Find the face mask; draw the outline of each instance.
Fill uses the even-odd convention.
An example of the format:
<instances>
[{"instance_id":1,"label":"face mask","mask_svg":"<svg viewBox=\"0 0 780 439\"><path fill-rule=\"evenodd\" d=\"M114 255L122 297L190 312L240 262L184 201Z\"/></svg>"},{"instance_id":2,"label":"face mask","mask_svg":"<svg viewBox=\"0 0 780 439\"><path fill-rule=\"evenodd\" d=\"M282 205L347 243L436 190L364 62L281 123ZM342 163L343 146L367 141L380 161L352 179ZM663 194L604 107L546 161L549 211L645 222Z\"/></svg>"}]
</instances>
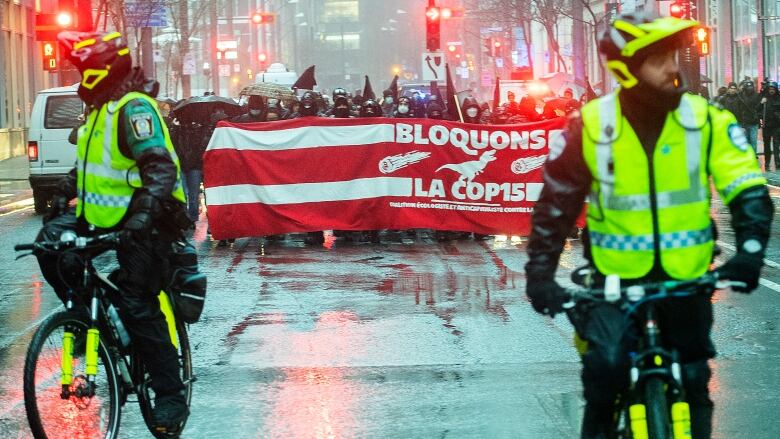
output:
<instances>
[{"instance_id":1,"label":"face mask","mask_svg":"<svg viewBox=\"0 0 780 439\"><path fill-rule=\"evenodd\" d=\"M408 113L409 109L410 108L406 105L399 105L398 108L398 112L402 114L404 114Z\"/></svg>"},{"instance_id":2,"label":"face mask","mask_svg":"<svg viewBox=\"0 0 780 439\"><path fill-rule=\"evenodd\" d=\"M478 109L473 107L466 109L467 116L472 118L476 117L478 113Z\"/></svg>"},{"instance_id":3,"label":"face mask","mask_svg":"<svg viewBox=\"0 0 780 439\"><path fill-rule=\"evenodd\" d=\"M249 114L253 116L257 116L261 114L261 110L257 109L251 109L250 111L249 109Z\"/></svg>"},{"instance_id":4,"label":"face mask","mask_svg":"<svg viewBox=\"0 0 780 439\"><path fill-rule=\"evenodd\" d=\"M388 104L392 104L393 102L393 101L392 97L386 97L385 99L385 103Z\"/></svg>"}]
</instances>

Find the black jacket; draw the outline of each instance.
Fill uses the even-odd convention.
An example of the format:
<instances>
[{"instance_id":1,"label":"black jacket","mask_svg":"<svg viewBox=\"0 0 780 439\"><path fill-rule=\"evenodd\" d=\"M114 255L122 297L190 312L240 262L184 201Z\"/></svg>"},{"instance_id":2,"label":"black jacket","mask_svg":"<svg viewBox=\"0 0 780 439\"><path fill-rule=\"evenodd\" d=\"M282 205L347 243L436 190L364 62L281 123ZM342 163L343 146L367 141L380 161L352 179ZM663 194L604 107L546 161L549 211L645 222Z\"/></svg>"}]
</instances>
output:
<instances>
[{"instance_id":1,"label":"black jacket","mask_svg":"<svg viewBox=\"0 0 780 439\"><path fill-rule=\"evenodd\" d=\"M565 241L582 209L593 178L583 158L582 135L583 121L577 111L570 117L565 133L565 145L559 155L553 157L546 162L544 170L544 185L540 198L534 208L532 232L528 246L529 261L525 268L529 281L534 282L553 279ZM732 217L732 226L739 244L750 238L759 240L765 249L769 237L773 208L765 185L744 190L728 204ZM662 129L667 112L651 110L646 103L632 102L621 93L620 102L625 117L637 134L647 154L652 154ZM660 263L660 255L657 250L654 267L646 277L649 280L669 279ZM588 241L586 233L584 239L586 258L590 260Z\"/></svg>"}]
</instances>

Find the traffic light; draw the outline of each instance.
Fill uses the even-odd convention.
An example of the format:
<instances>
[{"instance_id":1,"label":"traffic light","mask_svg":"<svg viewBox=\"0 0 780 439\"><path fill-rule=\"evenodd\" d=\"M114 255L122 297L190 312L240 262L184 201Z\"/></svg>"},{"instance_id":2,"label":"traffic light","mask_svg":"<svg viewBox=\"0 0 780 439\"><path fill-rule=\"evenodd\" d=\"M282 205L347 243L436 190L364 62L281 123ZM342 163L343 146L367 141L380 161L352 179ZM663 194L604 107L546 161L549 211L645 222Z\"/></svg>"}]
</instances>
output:
<instances>
[{"instance_id":1,"label":"traffic light","mask_svg":"<svg viewBox=\"0 0 780 439\"><path fill-rule=\"evenodd\" d=\"M458 60L462 57L461 52L461 44L459 43L449 43L447 47L448 52L453 58Z\"/></svg>"},{"instance_id":2,"label":"traffic light","mask_svg":"<svg viewBox=\"0 0 780 439\"><path fill-rule=\"evenodd\" d=\"M57 69L57 44L54 42L42 42L42 49L43 69L47 71L53 71Z\"/></svg>"},{"instance_id":3,"label":"traffic light","mask_svg":"<svg viewBox=\"0 0 780 439\"><path fill-rule=\"evenodd\" d=\"M493 42L493 56L499 58L503 56L503 45L501 41L502 40L496 39Z\"/></svg>"},{"instance_id":4,"label":"traffic light","mask_svg":"<svg viewBox=\"0 0 780 439\"><path fill-rule=\"evenodd\" d=\"M441 49L440 28L441 12L439 8L435 6L428 6L426 9L426 48L430 51L437 51Z\"/></svg>"},{"instance_id":5,"label":"traffic light","mask_svg":"<svg viewBox=\"0 0 780 439\"><path fill-rule=\"evenodd\" d=\"M702 26L695 29L695 39L698 49L699 55L709 55L711 52L711 36L709 27Z\"/></svg>"},{"instance_id":6,"label":"traffic light","mask_svg":"<svg viewBox=\"0 0 780 439\"><path fill-rule=\"evenodd\" d=\"M274 23L275 19L275 15L273 13L261 12L257 11L252 14L251 19L254 24L261 25L269 24Z\"/></svg>"},{"instance_id":7,"label":"traffic light","mask_svg":"<svg viewBox=\"0 0 780 439\"><path fill-rule=\"evenodd\" d=\"M669 9L669 15L673 17L680 18L684 18L686 14L686 4L682 1L675 0L670 4Z\"/></svg>"}]
</instances>

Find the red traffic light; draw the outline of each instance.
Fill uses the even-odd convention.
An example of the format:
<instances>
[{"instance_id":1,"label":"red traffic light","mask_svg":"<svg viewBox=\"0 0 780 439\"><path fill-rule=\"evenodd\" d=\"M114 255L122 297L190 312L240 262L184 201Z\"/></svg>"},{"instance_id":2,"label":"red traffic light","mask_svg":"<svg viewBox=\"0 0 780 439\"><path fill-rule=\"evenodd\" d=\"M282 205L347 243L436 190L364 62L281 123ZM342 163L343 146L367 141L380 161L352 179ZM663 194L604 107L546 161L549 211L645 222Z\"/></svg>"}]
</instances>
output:
<instances>
[{"instance_id":1,"label":"red traffic light","mask_svg":"<svg viewBox=\"0 0 780 439\"><path fill-rule=\"evenodd\" d=\"M251 19L254 24L260 25L274 23L275 17L273 13L260 12L256 12L252 14Z\"/></svg>"},{"instance_id":2,"label":"red traffic light","mask_svg":"<svg viewBox=\"0 0 780 439\"><path fill-rule=\"evenodd\" d=\"M669 10L670 16L678 18L682 18L685 14L686 10L685 5L681 2L674 2L670 4Z\"/></svg>"},{"instance_id":3,"label":"red traffic light","mask_svg":"<svg viewBox=\"0 0 780 439\"><path fill-rule=\"evenodd\" d=\"M71 13L67 11L64 11L57 14L56 19L57 24L62 28L66 28L70 27L73 23L73 17Z\"/></svg>"},{"instance_id":4,"label":"red traffic light","mask_svg":"<svg viewBox=\"0 0 780 439\"><path fill-rule=\"evenodd\" d=\"M258 59L261 63L265 63L267 60L267 56L265 53L261 53L258 55Z\"/></svg>"},{"instance_id":5,"label":"red traffic light","mask_svg":"<svg viewBox=\"0 0 780 439\"><path fill-rule=\"evenodd\" d=\"M432 6L433 7L428 7L426 10L426 16L428 20L429 21L433 22L434 21L438 21L441 16L442 15L440 10L438 7Z\"/></svg>"},{"instance_id":6,"label":"red traffic light","mask_svg":"<svg viewBox=\"0 0 780 439\"><path fill-rule=\"evenodd\" d=\"M450 8L444 7L446 8L441 8L440 12L441 16L442 19L446 20L451 18L452 16L452 11Z\"/></svg>"},{"instance_id":7,"label":"red traffic light","mask_svg":"<svg viewBox=\"0 0 780 439\"><path fill-rule=\"evenodd\" d=\"M500 48L502 44L501 41L496 40L494 43L494 47L496 48Z\"/></svg>"},{"instance_id":8,"label":"red traffic light","mask_svg":"<svg viewBox=\"0 0 780 439\"><path fill-rule=\"evenodd\" d=\"M449 52L455 52L457 49L456 45L452 44L451 43L448 47Z\"/></svg>"}]
</instances>

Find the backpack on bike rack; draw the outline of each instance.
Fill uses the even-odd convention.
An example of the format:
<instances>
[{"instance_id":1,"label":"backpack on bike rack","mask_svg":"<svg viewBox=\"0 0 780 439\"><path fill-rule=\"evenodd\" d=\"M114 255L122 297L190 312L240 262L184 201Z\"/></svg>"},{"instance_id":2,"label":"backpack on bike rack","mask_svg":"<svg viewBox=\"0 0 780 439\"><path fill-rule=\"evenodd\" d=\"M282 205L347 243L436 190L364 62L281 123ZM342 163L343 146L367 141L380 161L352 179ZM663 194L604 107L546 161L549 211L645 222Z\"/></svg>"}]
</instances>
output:
<instances>
[{"instance_id":1,"label":"backpack on bike rack","mask_svg":"<svg viewBox=\"0 0 780 439\"><path fill-rule=\"evenodd\" d=\"M170 294L177 315L186 323L196 323L199 319L205 304L207 281L206 275L198 271L197 253L193 245L184 239L173 242L171 260L171 281L167 290Z\"/></svg>"}]
</instances>

